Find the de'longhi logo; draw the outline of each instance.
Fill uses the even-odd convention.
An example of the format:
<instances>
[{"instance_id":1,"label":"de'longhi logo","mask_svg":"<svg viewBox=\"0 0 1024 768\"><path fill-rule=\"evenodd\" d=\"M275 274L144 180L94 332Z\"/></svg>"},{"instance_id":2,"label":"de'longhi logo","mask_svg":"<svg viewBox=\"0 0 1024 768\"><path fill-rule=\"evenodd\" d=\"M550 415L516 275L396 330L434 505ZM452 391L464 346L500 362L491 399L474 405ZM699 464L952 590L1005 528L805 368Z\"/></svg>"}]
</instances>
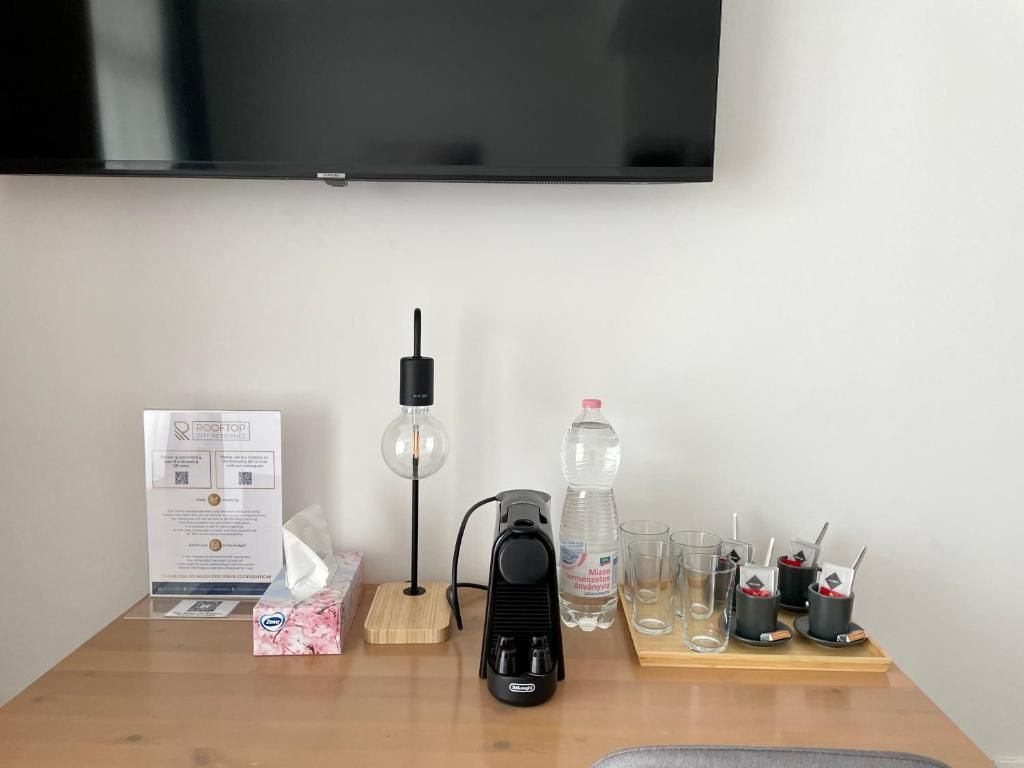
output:
<instances>
[{"instance_id":1,"label":"de'longhi logo","mask_svg":"<svg viewBox=\"0 0 1024 768\"><path fill-rule=\"evenodd\" d=\"M285 622L286 618L284 614L280 612L275 612L275 613L264 615L259 618L259 624L264 630L273 631L280 629Z\"/></svg>"}]
</instances>

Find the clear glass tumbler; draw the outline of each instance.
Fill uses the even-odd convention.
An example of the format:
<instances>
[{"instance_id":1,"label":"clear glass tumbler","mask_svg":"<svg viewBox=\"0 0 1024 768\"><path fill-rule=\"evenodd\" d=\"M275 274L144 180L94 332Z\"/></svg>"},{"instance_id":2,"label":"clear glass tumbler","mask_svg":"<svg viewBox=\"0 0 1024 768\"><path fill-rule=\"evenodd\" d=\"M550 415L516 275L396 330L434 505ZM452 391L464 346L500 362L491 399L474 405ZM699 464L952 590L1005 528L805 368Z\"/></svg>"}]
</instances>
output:
<instances>
[{"instance_id":1,"label":"clear glass tumbler","mask_svg":"<svg viewBox=\"0 0 1024 768\"><path fill-rule=\"evenodd\" d=\"M672 533L669 541L679 546L682 557L688 554L720 554L723 540L720 536L709 532L692 530L685 530ZM681 610L677 600L674 604L676 615L681 616ZM677 595L681 592L682 586L680 582L677 586ZM678 574L681 579L681 568L681 561Z\"/></svg>"},{"instance_id":2,"label":"clear glass tumbler","mask_svg":"<svg viewBox=\"0 0 1024 768\"><path fill-rule=\"evenodd\" d=\"M684 554L721 554L722 538L715 534L703 531L685 530L673 532L670 537L670 541L678 545L682 550Z\"/></svg>"},{"instance_id":3,"label":"clear glass tumbler","mask_svg":"<svg viewBox=\"0 0 1024 768\"><path fill-rule=\"evenodd\" d=\"M662 540L640 540L629 544L627 581L632 589L631 616L634 627L641 633L651 635L665 635L672 631L675 617L673 599L677 585L676 575L680 554L677 546Z\"/></svg>"},{"instance_id":4,"label":"clear glass tumbler","mask_svg":"<svg viewBox=\"0 0 1024 768\"><path fill-rule=\"evenodd\" d=\"M656 540L668 542L669 533L670 529L668 525L659 521L649 520L634 520L622 523L619 527L620 561L623 575L623 597L628 602L632 600L632 593L628 577L628 548L633 542L643 540Z\"/></svg>"},{"instance_id":5,"label":"clear glass tumbler","mask_svg":"<svg viewBox=\"0 0 1024 768\"><path fill-rule=\"evenodd\" d=\"M736 579L736 564L725 556L704 553L682 555L682 573L680 594L682 637L684 645L694 651L704 653L719 653L727 648L733 615L732 602Z\"/></svg>"}]
</instances>

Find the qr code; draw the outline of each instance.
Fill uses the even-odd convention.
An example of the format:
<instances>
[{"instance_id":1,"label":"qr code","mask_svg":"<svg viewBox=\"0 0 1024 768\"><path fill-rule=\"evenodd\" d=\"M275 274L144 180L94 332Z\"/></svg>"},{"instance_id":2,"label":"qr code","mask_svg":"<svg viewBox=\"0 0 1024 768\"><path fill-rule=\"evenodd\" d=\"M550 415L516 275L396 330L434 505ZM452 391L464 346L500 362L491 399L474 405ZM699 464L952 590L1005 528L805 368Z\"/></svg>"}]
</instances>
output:
<instances>
[{"instance_id":1,"label":"qr code","mask_svg":"<svg viewBox=\"0 0 1024 768\"><path fill-rule=\"evenodd\" d=\"M238 474L238 484L241 486L253 486L253 472L241 472L241 470Z\"/></svg>"},{"instance_id":2,"label":"qr code","mask_svg":"<svg viewBox=\"0 0 1024 768\"><path fill-rule=\"evenodd\" d=\"M216 611L221 604L222 601L196 601L187 609L189 613L211 613Z\"/></svg>"},{"instance_id":3,"label":"qr code","mask_svg":"<svg viewBox=\"0 0 1024 768\"><path fill-rule=\"evenodd\" d=\"M175 480L174 478L175 485L189 485L189 471L175 471Z\"/></svg>"}]
</instances>

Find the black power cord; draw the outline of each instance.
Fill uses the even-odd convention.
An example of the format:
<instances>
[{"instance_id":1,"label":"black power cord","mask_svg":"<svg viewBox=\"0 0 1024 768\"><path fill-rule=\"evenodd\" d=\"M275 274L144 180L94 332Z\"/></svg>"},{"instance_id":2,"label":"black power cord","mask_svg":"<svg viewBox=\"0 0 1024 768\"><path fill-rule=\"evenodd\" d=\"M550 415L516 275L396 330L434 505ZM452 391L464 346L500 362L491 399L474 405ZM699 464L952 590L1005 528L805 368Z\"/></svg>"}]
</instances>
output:
<instances>
[{"instance_id":1,"label":"black power cord","mask_svg":"<svg viewBox=\"0 0 1024 768\"><path fill-rule=\"evenodd\" d=\"M461 546L467 524L472 514L479 508L489 503L497 501L497 496L491 496L476 503L468 509L463 518L458 532L453 555L451 583L446 591L446 597L455 617L458 629L462 631L463 625L458 596L458 588L472 588L487 591L487 585L467 582L458 582L457 572Z\"/></svg>"}]
</instances>

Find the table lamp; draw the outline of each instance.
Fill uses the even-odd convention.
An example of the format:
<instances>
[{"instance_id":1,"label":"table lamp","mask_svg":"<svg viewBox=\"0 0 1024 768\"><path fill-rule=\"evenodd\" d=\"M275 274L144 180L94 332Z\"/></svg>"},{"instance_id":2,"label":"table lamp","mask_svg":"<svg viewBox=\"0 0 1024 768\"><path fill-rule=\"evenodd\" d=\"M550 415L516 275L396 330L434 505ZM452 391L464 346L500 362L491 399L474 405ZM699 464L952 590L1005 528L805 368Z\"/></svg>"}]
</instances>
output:
<instances>
[{"instance_id":1,"label":"table lamp","mask_svg":"<svg viewBox=\"0 0 1024 768\"><path fill-rule=\"evenodd\" d=\"M386 428L381 438L381 450L384 461L393 472L411 482L411 538L410 579L408 583L386 583L379 586L364 625L366 642L378 644L439 643L448 639L450 615L446 597L447 582L419 582L418 570L419 481L436 473L444 464L448 451L448 437L445 428L430 412L434 397L434 359L421 355L421 309L414 310L413 355L401 358L399 396L401 412Z\"/></svg>"}]
</instances>

